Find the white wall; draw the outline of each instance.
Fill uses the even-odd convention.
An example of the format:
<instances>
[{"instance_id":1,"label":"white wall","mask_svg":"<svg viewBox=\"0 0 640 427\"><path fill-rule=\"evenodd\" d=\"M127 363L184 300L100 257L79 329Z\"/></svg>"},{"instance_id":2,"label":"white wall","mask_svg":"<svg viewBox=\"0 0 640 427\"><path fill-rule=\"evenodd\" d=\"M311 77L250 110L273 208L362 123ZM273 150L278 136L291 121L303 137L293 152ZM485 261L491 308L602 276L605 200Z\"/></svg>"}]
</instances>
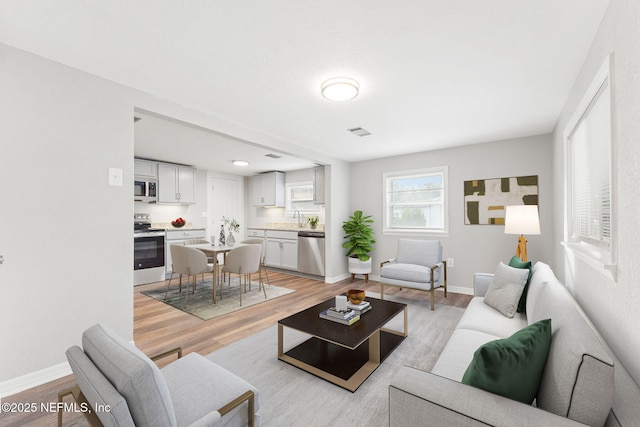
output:
<instances>
[{"instance_id":1,"label":"white wall","mask_svg":"<svg viewBox=\"0 0 640 427\"><path fill-rule=\"evenodd\" d=\"M373 254L373 275L379 276L379 263L394 256L399 236L383 235L382 230L383 186L382 173L403 170L409 170L448 165L449 199L449 237L432 237L400 236L411 238L433 238L443 241L445 258L455 258L455 267L448 269L448 286L454 291L472 293L472 275L476 272L494 272L499 261L507 262L514 255L517 243L517 236L504 234L504 226L494 225L464 225L463 182L467 180L534 175L539 176L539 204L542 235L536 236L527 236L529 258L534 261L552 262L552 254L548 249L552 244L552 200L551 135L543 135L512 140L494 142L354 163L351 169L351 211L360 210L373 217L377 242Z\"/></svg>"},{"instance_id":2,"label":"white wall","mask_svg":"<svg viewBox=\"0 0 640 427\"><path fill-rule=\"evenodd\" d=\"M127 339L132 339L133 312L132 293L132 231L133 128L131 100L120 86L0 44L0 177L2 200L0 204L0 253L6 260L0 267L0 284L3 294L0 300L0 324L3 346L0 368L0 395L8 393L20 385L8 381L27 374L58 367L66 360L64 353L69 346L79 343L82 331L96 322L103 322ZM123 186L108 186L108 171L110 167L123 169Z\"/></svg>"},{"instance_id":3,"label":"white wall","mask_svg":"<svg viewBox=\"0 0 640 427\"><path fill-rule=\"evenodd\" d=\"M553 245L558 277L562 279L636 381L640 384L640 328L640 264L638 260L640 225L638 218L640 211L640 98L640 3L636 0L611 0L596 37L564 108L554 132L554 187L559 190L555 193L554 210L555 223ZM604 59L610 52L614 52L612 84L614 119L612 123L614 134L614 146L617 153L617 162L614 167L614 176L617 181L618 202L617 206L618 238L618 279L615 283L598 269L566 253L560 243L563 238L563 228L564 148L563 133L569 120Z\"/></svg>"},{"instance_id":4,"label":"white wall","mask_svg":"<svg viewBox=\"0 0 640 427\"><path fill-rule=\"evenodd\" d=\"M98 321L106 324L126 339L133 339L133 255L132 222L134 207L130 183L133 179L134 133L133 115L136 110L159 114L326 164L347 167L343 162L170 101L131 89L0 43L0 178L2 198L0 205L0 255L5 258L0 267L0 285L5 294L0 303L0 325L4 350L0 367L0 397L52 380L69 372L64 353L70 345L79 344L82 331ZM109 167L123 170L123 187L115 187L107 185ZM206 207L182 207L197 223ZM346 206L348 201L343 194L337 201ZM337 270L344 268L340 259Z\"/></svg>"}]
</instances>

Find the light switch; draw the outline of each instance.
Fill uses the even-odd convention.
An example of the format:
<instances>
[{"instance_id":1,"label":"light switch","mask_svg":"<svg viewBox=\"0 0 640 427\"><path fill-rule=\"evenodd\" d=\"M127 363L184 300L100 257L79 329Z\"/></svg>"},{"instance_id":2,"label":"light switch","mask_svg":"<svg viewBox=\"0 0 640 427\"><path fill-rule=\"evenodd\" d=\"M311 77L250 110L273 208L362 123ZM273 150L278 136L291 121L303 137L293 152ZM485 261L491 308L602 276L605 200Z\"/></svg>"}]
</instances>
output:
<instances>
[{"instance_id":1,"label":"light switch","mask_svg":"<svg viewBox=\"0 0 640 427\"><path fill-rule=\"evenodd\" d=\"M122 186L123 184L123 170L119 168L109 168L109 185L112 186Z\"/></svg>"}]
</instances>

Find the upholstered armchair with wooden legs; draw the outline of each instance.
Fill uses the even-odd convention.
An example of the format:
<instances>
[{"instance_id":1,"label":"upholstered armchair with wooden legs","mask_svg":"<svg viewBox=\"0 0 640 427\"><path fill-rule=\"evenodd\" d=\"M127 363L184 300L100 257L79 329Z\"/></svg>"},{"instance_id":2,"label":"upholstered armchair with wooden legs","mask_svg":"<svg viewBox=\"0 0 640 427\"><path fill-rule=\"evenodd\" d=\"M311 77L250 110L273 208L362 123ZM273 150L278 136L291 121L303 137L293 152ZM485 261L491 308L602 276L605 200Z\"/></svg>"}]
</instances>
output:
<instances>
[{"instance_id":1,"label":"upholstered armchair with wooden legs","mask_svg":"<svg viewBox=\"0 0 640 427\"><path fill-rule=\"evenodd\" d=\"M259 426L259 402L257 389L241 378L197 353L191 353L183 357L180 349L164 353L158 357L177 355L178 359L160 369L153 361L132 344L124 340L104 326L97 324L83 332L82 347L72 346L65 353L79 386L59 392L58 402L63 402L66 396L73 395L80 408L91 408L91 413L85 413L92 425L117 426ZM58 415L58 426L62 424L62 410Z\"/></svg>"},{"instance_id":2,"label":"upholstered armchair with wooden legs","mask_svg":"<svg viewBox=\"0 0 640 427\"><path fill-rule=\"evenodd\" d=\"M447 278L446 263L443 259L443 250L441 242L436 240L423 240L399 239L397 249L396 258L381 263L380 267L381 299L384 299L384 285L428 291L431 295L431 310L434 311L434 291L441 286L444 290L444 296L447 297Z\"/></svg>"}]
</instances>

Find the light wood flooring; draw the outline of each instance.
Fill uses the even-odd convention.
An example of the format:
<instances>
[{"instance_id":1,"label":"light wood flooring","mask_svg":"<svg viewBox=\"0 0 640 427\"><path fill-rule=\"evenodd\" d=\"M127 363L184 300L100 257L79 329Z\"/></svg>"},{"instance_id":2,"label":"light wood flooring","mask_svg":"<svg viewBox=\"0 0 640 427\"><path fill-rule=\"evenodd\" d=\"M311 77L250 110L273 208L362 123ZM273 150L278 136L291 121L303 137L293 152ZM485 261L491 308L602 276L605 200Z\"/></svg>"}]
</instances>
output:
<instances>
[{"instance_id":1,"label":"light wood flooring","mask_svg":"<svg viewBox=\"0 0 640 427\"><path fill-rule=\"evenodd\" d=\"M205 355L276 324L278 320L307 308L331 297L354 288L380 292L379 283L371 281L367 284L361 279L357 279L352 283L348 280L332 284L270 270L269 277L271 284L296 290L296 292L220 317L205 321L176 309L154 299L141 294L141 291L165 286L164 282L134 287L134 339L137 346L148 355L154 355L175 347L182 347L184 354L194 351ZM2 399L2 403L36 403L39 409L41 403L57 402L57 392L76 385L72 375ZM38 411L31 413L12 414L0 413L0 426L54 426L57 422L57 414ZM466 308L472 296L448 292L448 298L443 297L443 292L436 292L436 304L450 305ZM394 287L385 289L385 294L401 293L405 297L428 301L430 295L425 292L403 290ZM89 425L81 414L65 413L63 420L65 426L84 426Z\"/></svg>"}]
</instances>

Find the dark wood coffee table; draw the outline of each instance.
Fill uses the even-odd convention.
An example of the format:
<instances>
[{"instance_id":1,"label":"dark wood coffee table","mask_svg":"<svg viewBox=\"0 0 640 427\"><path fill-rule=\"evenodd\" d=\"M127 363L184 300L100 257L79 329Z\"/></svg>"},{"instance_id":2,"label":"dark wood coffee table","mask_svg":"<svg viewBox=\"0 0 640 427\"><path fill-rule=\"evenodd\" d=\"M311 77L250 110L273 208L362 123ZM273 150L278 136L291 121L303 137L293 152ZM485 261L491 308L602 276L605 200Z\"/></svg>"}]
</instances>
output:
<instances>
[{"instance_id":1,"label":"dark wood coffee table","mask_svg":"<svg viewBox=\"0 0 640 427\"><path fill-rule=\"evenodd\" d=\"M365 381L386 358L408 335L408 313L406 304L367 297L367 301L371 302L372 309L362 315L359 321L350 326L320 318L319 313L335 304L334 298L278 321L278 358L290 364L353 392ZM311 338L284 353L284 326L311 335ZM383 328L387 323L402 312L404 312L404 327L402 332Z\"/></svg>"}]
</instances>

